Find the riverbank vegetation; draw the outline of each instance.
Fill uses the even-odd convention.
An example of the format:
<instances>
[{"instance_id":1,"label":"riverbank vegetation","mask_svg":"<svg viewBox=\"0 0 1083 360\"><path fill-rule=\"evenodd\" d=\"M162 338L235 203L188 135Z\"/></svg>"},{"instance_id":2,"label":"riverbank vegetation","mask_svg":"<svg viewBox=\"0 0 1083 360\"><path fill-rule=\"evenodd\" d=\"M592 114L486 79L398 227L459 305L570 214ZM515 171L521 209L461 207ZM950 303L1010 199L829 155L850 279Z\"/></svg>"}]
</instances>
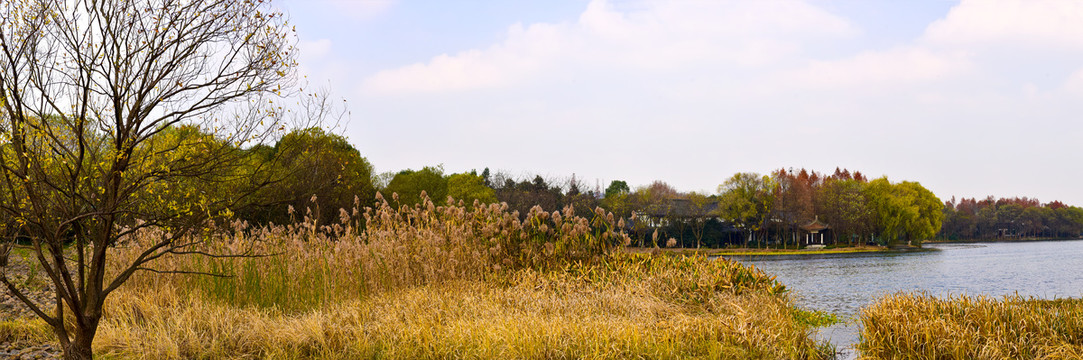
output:
<instances>
[{"instance_id":1,"label":"riverbank vegetation","mask_svg":"<svg viewBox=\"0 0 1083 360\"><path fill-rule=\"evenodd\" d=\"M721 249L704 251L704 253L713 256L754 256L791 255L815 255L838 254L864 253L898 251L888 247L878 246L860 245L851 247L848 246L840 247L817 249L812 248L806 249Z\"/></svg>"},{"instance_id":2,"label":"riverbank vegetation","mask_svg":"<svg viewBox=\"0 0 1083 360\"><path fill-rule=\"evenodd\" d=\"M580 218L572 207L551 213L535 207L522 219L503 204L459 204L437 206L424 196L418 206L395 206L395 200L381 200L370 210L341 211L336 222L319 226L316 209L294 212L297 223L255 227L241 221L207 229L195 251L219 254L269 255L236 257L164 256L151 271L139 272L111 299L94 344L95 354L112 358L401 358L689 358L830 358L832 349L811 339L813 326L831 322L830 315L796 310L782 285L763 273L734 262L697 256L661 256L618 251L630 239L618 232L620 219L599 208ZM134 233L119 242L112 271L117 271L146 244L167 235L166 230L147 228ZM26 338L34 334L32 322L7 337Z\"/></svg>"},{"instance_id":3,"label":"riverbank vegetation","mask_svg":"<svg viewBox=\"0 0 1083 360\"><path fill-rule=\"evenodd\" d=\"M732 247L801 248L814 240L816 244L857 246L870 243L882 245L915 242L930 238L939 230L942 204L936 196L914 181L891 182L886 177L870 180L859 172L840 169L829 175L807 170L780 169L768 175L740 172L721 182L716 193L681 192L661 181L633 189L624 181L612 181L604 191L599 187L588 189L573 176L565 181L539 177L517 179L504 173L476 172L445 175L440 167L428 167L421 170L408 170L380 175L377 188L402 194L405 201L416 201L414 195L424 191L435 194L452 193L452 179L458 177L457 193L470 199L507 203L511 210L524 214L534 204L553 209L572 204L578 209L601 207L626 220L623 230L632 236L634 245L641 247L711 248ZM814 239L802 228L815 220L829 228Z\"/></svg>"},{"instance_id":4,"label":"riverbank vegetation","mask_svg":"<svg viewBox=\"0 0 1083 360\"><path fill-rule=\"evenodd\" d=\"M643 248L629 247L626 251L634 253L649 253L673 255L688 256L753 256L764 255L768 256L775 255L812 255L835 254L858 253L877 252L900 251L906 251L880 246L861 245L852 247L848 246L798 249L776 248L734 248L712 249L707 248L699 249L669 248Z\"/></svg>"},{"instance_id":5,"label":"riverbank vegetation","mask_svg":"<svg viewBox=\"0 0 1083 360\"><path fill-rule=\"evenodd\" d=\"M1067 205L1058 201L1042 203L1036 199L1025 198L995 198L991 196L981 200L963 198L957 201L953 198L944 204L944 225L937 236L937 240L956 241L1052 239L1078 239L1083 231L1083 208Z\"/></svg>"},{"instance_id":6,"label":"riverbank vegetation","mask_svg":"<svg viewBox=\"0 0 1083 360\"><path fill-rule=\"evenodd\" d=\"M1077 299L1044 300L1014 296L1002 298L960 296L939 298L923 294L909 294L901 293L884 297L862 311L860 317L862 342L857 346L864 357L874 359L1083 359L1083 300Z\"/></svg>"}]
</instances>

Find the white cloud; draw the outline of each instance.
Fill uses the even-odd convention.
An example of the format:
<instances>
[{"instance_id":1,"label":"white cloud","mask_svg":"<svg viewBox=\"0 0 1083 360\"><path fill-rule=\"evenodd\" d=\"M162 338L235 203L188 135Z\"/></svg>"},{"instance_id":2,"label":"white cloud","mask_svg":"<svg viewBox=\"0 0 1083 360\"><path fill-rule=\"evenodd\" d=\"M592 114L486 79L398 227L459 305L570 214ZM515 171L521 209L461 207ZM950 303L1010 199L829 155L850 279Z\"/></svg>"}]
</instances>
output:
<instances>
[{"instance_id":1,"label":"white cloud","mask_svg":"<svg viewBox=\"0 0 1083 360\"><path fill-rule=\"evenodd\" d=\"M648 1L615 5L602 0L591 1L575 23L519 25L510 27L503 41L485 49L475 49L437 56L426 62L382 71L365 80L362 88L369 94L455 91L471 89L504 87L537 78L569 73L613 70L659 72L683 71L691 67L715 67L728 65L752 67L769 65L801 51L803 46L818 39L851 36L855 31L847 21L800 1L733 2Z\"/></svg>"},{"instance_id":2,"label":"white cloud","mask_svg":"<svg viewBox=\"0 0 1083 360\"><path fill-rule=\"evenodd\" d=\"M452 55L439 55L425 63L418 63L394 69L381 71L366 79L362 86L365 92L386 93L435 92L499 87L515 81L535 71L558 47L563 46L557 33L561 31L558 27L540 24L525 30L516 25L509 31L508 40L485 50L468 50Z\"/></svg>"},{"instance_id":3,"label":"white cloud","mask_svg":"<svg viewBox=\"0 0 1083 360\"><path fill-rule=\"evenodd\" d=\"M866 51L851 57L833 61L812 61L807 67L783 78L794 82L796 87L819 88L828 88L849 87L867 90L902 85L940 81L962 74L970 70L972 66L966 54L958 52L939 52L919 47L908 46L882 51Z\"/></svg>"},{"instance_id":4,"label":"white cloud","mask_svg":"<svg viewBox=\"0 0 1083 360\"><path fill-rule=\"evenodd\" d=\"M1034 82L1047 83L1046 88L1062 84L1056 76L1067 76L1082 59L1078 56L1083 49L1083 2L1072 0L1065 1L1049 0L963 0L940 19L927 26L923 35L910 43L884 50L869 49L841 59L825 60L810 60L806 68L781 74L779 78L799 89L818 88L851 88L865 91L917 84L946 84L969 75L979 74L992 82L991 87L998 81L1012 89L1031 89L1022 93L1036 94L1043 89ZM1066 77L1062 90L1075 86ZM973 76L962 81L974 81Z\"/></svg>"},{"instance_id":5,"label":"white cloud","mask_svg":"<svg viewBox=\"0 0 1083 360\"><path fill-rule=\"evenodd\" d=\"M1002 46L1009 44L1032 44L1074 47L1083 47L1083 2L1072 0L963 0L959 5L953 8L945 18L935 22L927 28L926 39L938 45L969 45Z\"/></svg>"}]
</instances>

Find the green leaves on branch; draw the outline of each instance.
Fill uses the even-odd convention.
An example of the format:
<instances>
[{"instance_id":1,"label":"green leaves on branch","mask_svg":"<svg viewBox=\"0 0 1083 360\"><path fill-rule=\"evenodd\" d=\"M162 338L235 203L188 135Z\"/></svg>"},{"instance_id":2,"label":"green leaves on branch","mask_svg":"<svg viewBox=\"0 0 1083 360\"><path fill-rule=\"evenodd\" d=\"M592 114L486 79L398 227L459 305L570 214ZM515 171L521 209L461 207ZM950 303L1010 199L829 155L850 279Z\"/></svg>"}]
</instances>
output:
<instances>
[{"instance_id":1,"label":"green leaves on branch","mask_svg":"<svg viewBox=\"0 0 1083 360\"><path fill-rule=\"evenodd\" d=\"M890 241L895 240L905 240L918 245L922 239L932 238L941 229L943 214L941 210L943 206L939 198L916 182L905 181L893 184L884 177L869 182L865 188L865 195L868 200L868 205L874 214L876 227L881 236Z\"/></svg>"}]
</instances>

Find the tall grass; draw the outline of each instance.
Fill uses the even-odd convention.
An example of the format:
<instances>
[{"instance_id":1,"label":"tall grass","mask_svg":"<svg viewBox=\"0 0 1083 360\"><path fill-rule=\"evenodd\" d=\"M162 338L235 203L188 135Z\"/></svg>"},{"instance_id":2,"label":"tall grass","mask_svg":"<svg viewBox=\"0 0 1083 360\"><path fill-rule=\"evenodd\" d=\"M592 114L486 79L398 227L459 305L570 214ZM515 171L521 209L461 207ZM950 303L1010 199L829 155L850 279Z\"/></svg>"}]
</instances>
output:
<instances>
[{"instance_id":1,"label":"tall grass","mask_svg":"<svg viewBox=\"0 0 1083 360\"><path fill-rule=\"evenodd\" d=\"M1001 298L959 296L942 299L923 294L900 293L884 297L860 313L862 328L859 349L866 358L878 359L1083 359L1083 300L1075 299L1045 300L1012 296Z\"/></svg>"},{"instance_id":2,"label":"tall grass","mask_svg":"<svg viewBox=\"0 0 1083 360\"><path fill-rule=\"evenodd\" d=\"M255 305L289 311L300 311L352 299L358 299L396 289L455 280L489 280L523 268L547 269L570 263L588 263L598 261L611 250L627 241L627 237L615 231L619 225L610 214L596 208L591 219L574 216L571 208L549 213L536 206L522 220L504 204L436 206L428 199L416 206L395 206L381 197L376 207L364 210L341 211L339 221L332 226L317 226L311 210L297 224L252 228L238 221L227 229L207 234L200 247L187 250L218 254L257 254L262 256L247 258L220 258L193 256L166 256L157 266L162 270L231 275L227 277L199 276L144 276L133 280L134 287L147 287L165 281L179 288L201 291L207 296L235 305ZM160 237L151 229L127 239L118 253L118 265L137 255L137 250Z\"/></svg>"},{"instance_id":3,"label":"tall grass","mask_svg":"<svg viewBox=\"0 0 1083 360\"><path fill-rule=\"evenodd\" d=\"M740 295L720 293L698 307L683 306L634 288L612 288L581 282L521 282L509 286L477 281L454 281L393 291L364 300L353 300L294 315L255 307L237 307L163 291L152 297L136 292L119 293L98 336L97 353L125 358L169 359L192 358L380 358L403 359L435 358L536 359L561 358L690 358L773 359L823 358L827 353L809 338L809 328L792 321L790 304L779 297L759 293Z\"/></svg>"},{"instance_id":4,"label":"tall grass","mask_svg":"<svg viewBox=\"0 0 1083 360\"><path fill-rule=\"evenodd\" d=\"M827 358L831 351L811 339L811 327L794 311L783 286L762 272L725 260L626 253L619 250L628 240L611 214L597 208L589 218L576 217L572 208L550 213L536 207L522 217L500 204L438 207L427 201L415 207L395 206L382 198L373 210L342 212L337 224L321 227L309 216L296 224L253 228L239 222L222 231L204 233L201 246L188 250L221 254L270 254L274 256L228 257L166 256L157 270L227 274L231 277L141 273L112 298L95 346L96 353L124 358L172 359L189 358L528 358ZM162 229L137 233L118 246L117 264L130 260L140 246L160 238Z\"/></svg>"}]
</instances>

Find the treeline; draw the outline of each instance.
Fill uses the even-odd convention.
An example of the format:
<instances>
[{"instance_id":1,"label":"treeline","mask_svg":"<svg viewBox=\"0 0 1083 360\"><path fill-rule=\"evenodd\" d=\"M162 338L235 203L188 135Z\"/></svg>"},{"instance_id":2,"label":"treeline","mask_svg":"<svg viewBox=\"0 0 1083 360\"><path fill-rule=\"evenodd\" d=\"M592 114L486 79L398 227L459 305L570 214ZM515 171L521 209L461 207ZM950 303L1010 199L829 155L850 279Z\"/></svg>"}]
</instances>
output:
<instances>
[{"instance_id":1,"label":"treeline","mask_svg":"<svg viewBox=\"0 0 1083 360\"><path fill-rule=\"evenodd\" d=\"M1031 239L1048 238L1078 238L1083 231L1083 209L1056 201L1043 204L1036 199L1022 198L995 198L991 196L981 200L963 198L957 201L953 198L944 204L944 224L937 238L945 240Z\"/></svg>"},{"instance_id":2,"label":"treeline","mask_svg":"<svg viewBox=\"0 0 1083 360\"><path fill-rule=\"evenodd\" d=\"M869 181L862 173L839 169L829 175L807 170L780 169L768 175L738 173L718 186L717 193L682 192L661 181L633 189L624 181L613 181L603 190L598 183L592 189L573 177L563 179L548 179L539 175L515 177L505 173L491 173L489 169L446 175L441 167L426 167L419 170L406 170L377 176L376 189L386 194L394 194L397 204L411 206L419 203L423 191L439 206L449 197L466 204L499 202L506 203L510 211L525 215L534 205L547 209L563 209L570 205L579 216L589 216L596 207L601 207L624 220L622 224L638 246L717 247L734 245L799 247L809 242L803 227L817 220L828 227L816 240L826 244L846 244L916 242L933 237L939 231L942 204L933 194L916 182L889 182L886 177Z\"/></svg>"},{"instance_id":3,"label":"treeline","mask_svg":"<svg viewBox=\"0 0 1083 360\"><path fill-rule=\"evenodd\" d=\"M815 223L826 226L814 240L825 245L910 242L916 243L934 236L939 229L942 215L940 199L916 182L890 182L885 176L869 181L861 172L838 169L830 175L808 170L779 169L768 175L737 173L719 185L715 194L681 193L661 181L626 193L627 187L621 183L607 191L603 202L613 213L635 215L630 231L641 245L654 245L660 238L673 238L678 246L693 247L716 247L729 245L799 247L810 243L806 227Z\"/></svg>"},{"instance_id":4,"label":"treeline","mask_svg":"<svg viewBox=\"0 0 1083 360\"><path fill-rule=\"evenodd\" d=\"M509 211L525 216L535 205L547 210L563 210L570 205L578 216L589 217L598 206L621 218L624 229L638 246L703 247L746 246L800 247L809 243L807 226L816 221L828 228L820 232L826 245L913 243L927 239L962 240L1009 238L1076 238L1083 229L1083 209L1058 202L1044 203L1025 198L942 201L915 181L890 182L886 177L869 180L863 173L840 168L829 174L803 169L780 169L767 174L739 173L723 181L714 193L682 192L661 181L633 188L623 181L613 181L603 189L601 184L586 185L573 175L564 179L536 175L514 176L505 172L475 171L448 174L439 166L376 174L373 167L344 137L314 128L290 132L274 144L245 149L243 156L253 157L251 163L271 167L257 192L243 193L237 179L216 189L189 189L173 185L147 197L177 196L181 193L213 192L246 197L234 208L235 217L258 224L295 222L307 217L323 224L334 223L347 211L373 206L376 193L381 192L397 205L413 206L421 203L422 192L438 206L444 205L449 197L465 204L507 203ZM160 135L212 143L213 137L194 128L181 128Z\"/></svg>"}]
</instances>

